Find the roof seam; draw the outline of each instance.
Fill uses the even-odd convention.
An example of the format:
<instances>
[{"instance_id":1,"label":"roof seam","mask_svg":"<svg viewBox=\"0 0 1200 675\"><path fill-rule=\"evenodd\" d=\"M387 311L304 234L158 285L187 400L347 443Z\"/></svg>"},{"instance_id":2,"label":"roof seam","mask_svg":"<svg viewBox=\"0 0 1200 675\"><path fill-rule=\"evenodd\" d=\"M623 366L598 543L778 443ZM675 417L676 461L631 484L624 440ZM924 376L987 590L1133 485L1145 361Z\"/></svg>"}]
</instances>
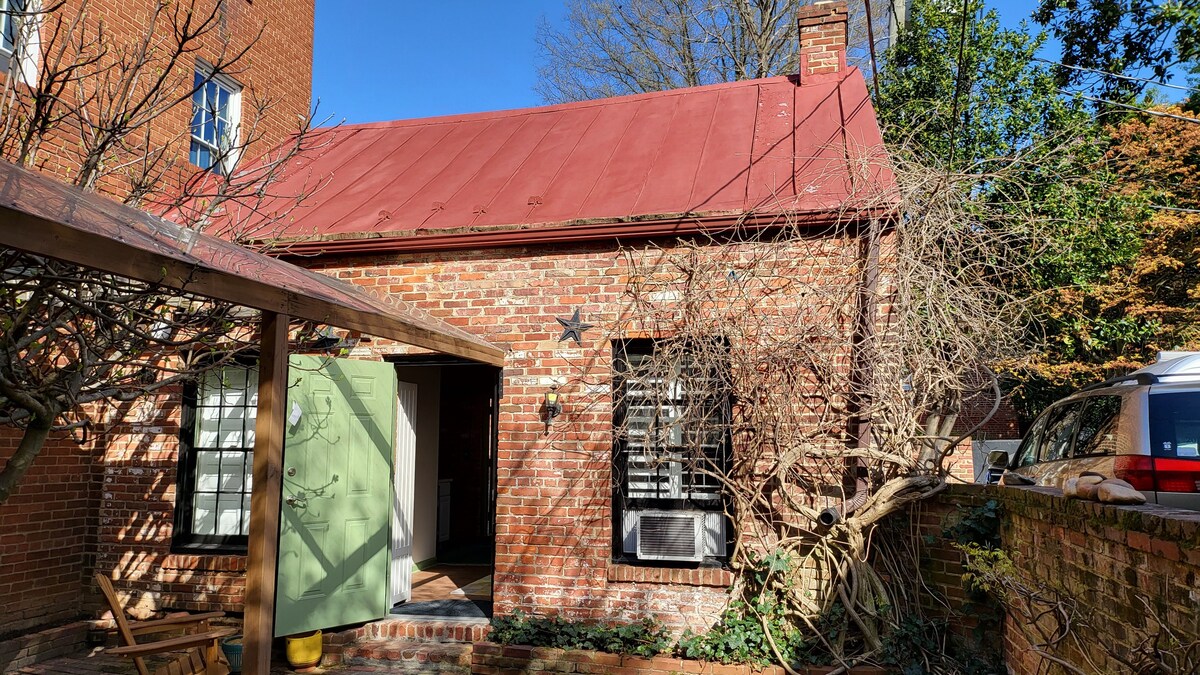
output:
<instances>
[{"instance_id":1,"label":"roof seam","mask_svg":"<svg viewBox=\"0 0 1200 675\"><path fill-rule=\"evenodd\" d=\"M472 181L482 173L487 164L499 156L504 148L529 122L528 117L522 119L515 129L502 141L485 161L481 162L474 172L456 189L444 200L447 204L456 198ZM467 227L473 226L483 212L475 213ZM481 201L476 203L480 203L486 209L488 203ZM490 128L496 124L494 123L488 127ZM431 214L431 218L435 214Z\"/></svg>"},{"instance_id":2,"label":"roof seam","mask_svg":"<svg viewBox=\"0 0 1200 675\"><path fill-rule=\"evenodd\" d=\"M564 116L558 116L550 127L545 132L537 142L533 143L525 157L517 164L516 168L502 183L491 197L493 200L500 195L502 195L517 176L520 175L525 166L536 153L541 144L548 138L565 118ZM526 219L530 214L535 205L531 205L530 209L526 214ZM477 220L473 219L472 224Z\"/></svg>"},{"instance_id":3,"label":"roof seam","mask_svg":"<svg viewBox=\"0 0 1200 675\"><path fill-rule=\"evenodd\" d=\"M570 152L566 153L556 169L553 176L547 182L542 197L543 202L549 199L549 195L553 193L553 189L556 182L561 174L564 167L568 165L571 158L575 153L600 115L598 111L589 121L583 131L577 138L571 148ZM525 220L529 219L538 205L531 205L526 213Z\"/></svg>"},{"instance_id":4,"label":"roof seam","mask_svg":"<svg viewBox=\"0 0 1200 675\"><path fill-rule=\"evenodd\" d=\"M646 170L645 177L642 181L637 195L632 203L632 213L638 212L638 206L649 182L648 178L654 171L666 143L667 133L674 125L675 119L678 114L680 107L679 98L676 98L674 106L671 113L671 117L664 131L662 138L655 151L653 159L649 162Z\"/></svg>"},{"instance_id":5,"label":"roof seam","mask_svg":"<svg viewBox=\"0 0 1200 675\"><path fill-rule=\"evenodd\" d=\"M626 137L633 123L637 118L642 109L638 108L632 114L622 130L621 134L612 145L608 156L600 170L595 181L593 181L589 187L587 192L580 201L577 212L582 209L588 202L595 191L600 181L607 173L616 155L616 151Z\"/></svg>"},{"instance_id":6,"label":"roof seam","mask_svg":"<svg viewBox=\"0 0 1200 675\"><path fill-rule=\"evenodd\" d=\"M695 210L697 206L695 202L696 197L695 192L700 170L708 154L709 146L709 140L711 137L715 119L721 103L721 92L718 92L711 111L709 120L705 130L705 136L701 148L701 152L696 162L694 171L688 196L687 205L689 210Z\"/></svg>"},{"instance_id":7,"label":"roof seam","mask_svg":"<svg viewBox=\"0 0 1200 675\"><path fill-rule=\"evenodd\" d=\"M424 182L418 187L414 189L409 197L396 208L398 210L411 203L429 187L453 165L456 159L470 148L473 142L496 124L495 120L491 120L475 133L462 146L442 167L435 172ZM424 229L425 223L438 212L433 209L431 204L431 211L421 222L417 229Z\"/></svg>"},{"instance_id":8,"label":"roof seam","mask_svg":"<svg viewBox=\"0 0 1200 675\"><path fill-rule=\"evenodd\" d=\"M413 133L406 138L392 151L383 155L380 160L369 167L370 171L376 169L383 164L396 153L401 151L417 134ZM329 224L333 226L341 222L356 211L357 207L351 207ZM345 166L354 160L355 156L348 153L346 160L329 172L330 176L336 174L337 170ZM354 187L353 183L340 189L332 196L336 198ZM364 201L368 201L380 193L384 188L371 193ZM334 199L321 199L317 208L326 203L335 203ZM352 133L356 135L366 130L356 130Z\"/></svg>"}]
</instances>

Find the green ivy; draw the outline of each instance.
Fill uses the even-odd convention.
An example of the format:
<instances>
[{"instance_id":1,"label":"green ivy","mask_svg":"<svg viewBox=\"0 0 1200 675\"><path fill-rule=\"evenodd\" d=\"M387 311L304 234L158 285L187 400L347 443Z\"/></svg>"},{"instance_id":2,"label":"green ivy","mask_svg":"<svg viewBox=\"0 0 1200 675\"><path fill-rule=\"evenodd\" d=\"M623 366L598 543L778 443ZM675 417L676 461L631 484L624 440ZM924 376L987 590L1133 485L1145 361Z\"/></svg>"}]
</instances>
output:
<instances>
[{"instance_id":1,"label":"green ivy","mask_svg":"<svg viewBox=\"0 0 1200 675\"><path fill-rule=\"evenodd\" d=\"M806 640L803 631L794 618L786 613L783 600L770 583L771 578L791 569L792 561L786 552L774 551L761 558L753 559L744 572L747 576L747 591L742 598L733 600L711 628L702 634L686 630L677 644L676 655L686 658L725 663L744 663L764 666L776 663L776 655L771 645L771 640L785 660L795 665L828 663L829 655L819 640ZM829 613L817 622L816 629L830 642L837 642L845 611L836 603Z\"/></svg>"},{"instance_id":2,"label":"green ivy","mask_svg":"<svg viewBox=\"0 0 1200 675\"><path fill-rule=\"evenodd\" d=\"M599 651L617 654L641 656L654 656L669 650L673 643L669 633L660 623L652 619L644 619L640 622L628 624L611 624L571 621L558 616L549 617L531 616L519 610L515 610L512 615L493 618L489 640L501 644L515 644L543 647Z\"/></svg>"},{"instance_id":3,"label":"green ivy","mask_svg":"<svg viewBox=\"0 0 1200 675\"><path fill-rule=\"evenodd\" d=\"M950 633L948 620L940 619L928 619L910 616L901 620L897 628L884 637L884 644L879 656L880 663L903 675L924 675L929 672L929 655L940 655L947 659L936 672L954 672L960 675L1004 675L1007 671L999 654L981 652L979 646L970 647Z\"/></svg>"},{"instance_id":4,"label":"green ivy","mask_svg":"<svg viewBox=\"0 0 1200 675\"><path fill-rule=\"evenodd\" d=\"M955 516L943 529L943 536L959 545L974 545L987 548L996 548L1001 544L1000 531L1003 515L1002 507L996 500L990 499L978 507L968 508L960 506Z\"/></svg>"}]
</instances>

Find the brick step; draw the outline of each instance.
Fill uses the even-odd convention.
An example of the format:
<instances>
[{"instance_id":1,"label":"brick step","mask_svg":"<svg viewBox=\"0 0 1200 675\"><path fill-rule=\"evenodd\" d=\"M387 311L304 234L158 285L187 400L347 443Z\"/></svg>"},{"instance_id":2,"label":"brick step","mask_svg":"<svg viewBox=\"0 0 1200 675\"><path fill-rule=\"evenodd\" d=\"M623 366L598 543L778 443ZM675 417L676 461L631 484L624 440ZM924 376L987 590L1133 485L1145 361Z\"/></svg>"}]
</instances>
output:
<instances>
[{"instance_id":1,"label":"brick step","mask_svg":"<svg viewBox=\"0 0 1200 675\"><path fill-rule=\"evenodd\" d=\"M428 619L395 617L377 621L349 630L326 635L326 645L346 645L378 639L393 638L432 642L474 642L486 640L487 636L490 631L490 620L482 618L460 619Z\"/></svg>"},{"instance_id":2,"label":"brick step","mask_svg":"<svg viewBox=\"0 0 1200 675\"><path fill-rule=\"evenodd\" d=\"M387 672L408 673L471 673L472 644L459 642L437 642L397 639L372 639L344 646L341 657L345 666L386 666Z\"/></svg>"},{"instance_id":3,"label":"brick step","mask_svg":"<svg viewBox=\"0 0 1200 675\"><path fill-rule=\"evenodd\" d=\"M436 620L405 617L393 617L336 633L325 633L324 638L325 664L332 665L342 662L349 651L365 645L377 647L384 643L405 644L409 643L439 645L462 645L485 640L490 630L490 620L481 618Z\"/></svg>"}]
</instances>

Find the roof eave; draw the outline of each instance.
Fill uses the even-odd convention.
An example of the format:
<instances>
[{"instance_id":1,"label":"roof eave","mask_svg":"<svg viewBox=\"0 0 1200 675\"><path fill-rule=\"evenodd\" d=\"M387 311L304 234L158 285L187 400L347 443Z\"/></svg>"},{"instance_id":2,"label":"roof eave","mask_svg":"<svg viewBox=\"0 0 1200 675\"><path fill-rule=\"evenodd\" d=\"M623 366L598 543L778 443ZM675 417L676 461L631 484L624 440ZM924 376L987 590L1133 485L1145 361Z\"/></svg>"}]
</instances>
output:
<instances>
[{"instance_id":1,"label":"roof eave","mask_svg":"<svg viewBox=\"0 0 1200 675\"><path fill-rule=\"evenodd\" d=\"M471 249L501 248L617 240L631 240L686 236L696 234L714 235L738 231L756 231L789 226L797 226L810 229L832 224L889 216L891 208L879 207L846 213L826 210L806 212L748 214L690 215L652 219L618 219L567 225L530 227L513 226L474 231L438 234L364 233L317 240L306 240L289 243L277 254L283 257L309 257L370 254L375 253L422 253Z\"/></svg>"}]
</instances>

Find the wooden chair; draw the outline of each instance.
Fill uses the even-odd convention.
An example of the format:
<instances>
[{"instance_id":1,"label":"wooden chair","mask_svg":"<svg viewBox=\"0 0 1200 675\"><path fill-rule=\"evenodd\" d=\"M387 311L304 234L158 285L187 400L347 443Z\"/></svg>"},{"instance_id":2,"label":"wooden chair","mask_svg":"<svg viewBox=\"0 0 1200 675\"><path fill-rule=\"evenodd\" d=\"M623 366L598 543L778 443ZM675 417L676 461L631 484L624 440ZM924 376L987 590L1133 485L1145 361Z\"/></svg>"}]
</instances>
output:
<instances>
[{"instance_id":1,"label":"wooden chair","mask_svg":"<svg viewBox=\"0 0 1200 675\"><path fill-rule=\"evenodd\" d=\"M122 645L106 650L109 654L132 657L140 675L151 675L142 657L170 652L185 651L183 655L158 668L153 675L226 675L231 671L221 657L219 639L237 634L237 628L224 628L210 629L209 623L211 619L223 616L223 611L174 617L154 621L128 622L122 605L109 578L97 572L95 578L113 613ZM135 638L142 635L177 630L194 631L180 636L139 643Z\"/></svg>"}]
</instances>

